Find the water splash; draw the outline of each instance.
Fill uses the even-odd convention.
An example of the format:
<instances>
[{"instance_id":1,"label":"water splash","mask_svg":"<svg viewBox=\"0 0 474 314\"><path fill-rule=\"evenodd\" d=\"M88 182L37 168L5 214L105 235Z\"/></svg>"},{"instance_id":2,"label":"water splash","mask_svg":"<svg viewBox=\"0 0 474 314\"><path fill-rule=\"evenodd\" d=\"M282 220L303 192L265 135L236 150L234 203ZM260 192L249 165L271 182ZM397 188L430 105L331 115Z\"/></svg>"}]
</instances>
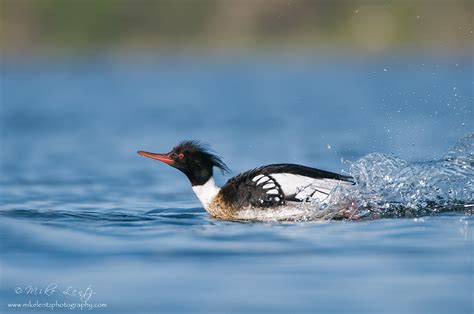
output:
<instances>
[{"instance_id":1,"label":"water splash","mask_svg":"<svg viewBox=\"0 0 474 314\"><path fill-rule=\"evenodd\" d=\"M351 164L351 173L357 184L352 191L339 191L339 200L341 195L351 199L351 208L342 214L345 218L368 219L394 217L413 217L427 215L438 212L453 211L473 212L474 208L474 134L469 134L456 143L441 160L411 163L397 157L376 153L370 154Z\"/></svg>"},{"instance_id":2,"label":"water splash","mask_svg":"<svg viewBox=\"0 0 474 314\"><path fill-rule=\"evenodd\" d=\"M296 220L300 221L313 220L345 219L352 220L388 218L417 217L443 212L459 211L470 213L474 212L474 134L469 134L457 142L441 160L422 162L409 162L394 156L377 153L370 154L351 164L351 174L354 178L355 185L339 185L332 190L329 197L322 202L316 199L296 204L291 204L279 211L265 212L253 211L249 214L250 220Z\"/></svg>"}]
</instances>

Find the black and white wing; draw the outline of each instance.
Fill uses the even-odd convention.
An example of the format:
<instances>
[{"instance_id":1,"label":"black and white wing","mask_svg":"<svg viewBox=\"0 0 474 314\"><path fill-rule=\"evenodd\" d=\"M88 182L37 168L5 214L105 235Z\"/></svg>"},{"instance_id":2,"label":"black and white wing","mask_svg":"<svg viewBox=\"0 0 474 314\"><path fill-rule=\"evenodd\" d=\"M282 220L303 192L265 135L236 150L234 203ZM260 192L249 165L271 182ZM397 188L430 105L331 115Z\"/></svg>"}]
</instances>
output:
<instances>
[{"instance_id":1,"label":"black and white wing","mask_svg":"<svg viewBox=\"0 0 474 314\"><path fill-rule=\"evenodd\" d=\"M341 185L354 185L351 177L304 166L291 164L275 164L262 167L249 171L229 180L223 187L221 192L225 200L230 202L239 206L246 206L271 207L282 205L287 201L300 202L310 200L316 200L322 203L326 201L332 192Z\"/></svg>"},{"instance_id":2,"label":"black and white wing","mask_svg":"<svg viewBox=\"0 0 474 314\"><path fill-rule=\"evenodd\" d=\"M276 180L269 175L263 173L259 173L257 169L244 173L229 180L222 188L220 192L225 202L234 206L243 207L251 206L254 207L274 207L284 204L284 194L282 189Z\"/></svg>"}]
</instances>

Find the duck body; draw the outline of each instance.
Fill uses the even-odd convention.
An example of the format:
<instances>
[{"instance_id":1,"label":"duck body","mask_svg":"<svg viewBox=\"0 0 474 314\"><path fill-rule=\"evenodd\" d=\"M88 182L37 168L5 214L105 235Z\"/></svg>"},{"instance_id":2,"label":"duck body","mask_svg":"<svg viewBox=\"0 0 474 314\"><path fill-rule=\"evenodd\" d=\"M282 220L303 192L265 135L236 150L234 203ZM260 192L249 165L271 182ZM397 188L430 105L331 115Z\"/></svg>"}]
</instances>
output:
<instances>
[{"instance_id":1,"label":"duck body","mask_svg":"<svg viewBox=\"0 0 474 314\"><path fill-rule=\"evenodd\" d=\"M219 157L209 152L207 148L198 142L194 141L186 141L173 148L172 152L165 154L157 154L140 151L138 153L147 157L159 160L169 164L185 173L191 182L193 190L208 213L215 218L227 220L277 220L296 219L301 216L308 214L301 205L309 202L316 203L322 206L330 201L336 190L354 185L351 177L331 172L305 166L293 164L273 164L256 168L238 175L230 179L221 187L216 186L212 173L213 166L219 168L224 172L228 172L228 168Z\"/></svg>"}]
</instances>

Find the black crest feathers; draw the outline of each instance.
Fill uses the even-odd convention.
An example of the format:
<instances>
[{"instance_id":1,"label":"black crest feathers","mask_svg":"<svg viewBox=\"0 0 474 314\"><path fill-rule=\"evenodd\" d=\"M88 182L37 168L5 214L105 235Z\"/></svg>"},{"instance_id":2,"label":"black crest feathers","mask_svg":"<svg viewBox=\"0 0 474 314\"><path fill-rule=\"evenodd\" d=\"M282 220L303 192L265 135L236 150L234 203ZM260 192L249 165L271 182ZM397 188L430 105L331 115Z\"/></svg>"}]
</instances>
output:
<instances>
[{"instance_id":1,"label":"black crest feathers","mask_svg":"<svg viewBox=\"0 0 474 314\"><path fill-rule=\"evenodd\" d=\"M186 140L177 145L172 149L177 153L185 152L188 154L198 154L210 161L212 165L220 169L223 174L231 172L228 167L224 162L221 157L217 155L210 149L208 145L196 140Z\"/></svg>"}]
</instances>

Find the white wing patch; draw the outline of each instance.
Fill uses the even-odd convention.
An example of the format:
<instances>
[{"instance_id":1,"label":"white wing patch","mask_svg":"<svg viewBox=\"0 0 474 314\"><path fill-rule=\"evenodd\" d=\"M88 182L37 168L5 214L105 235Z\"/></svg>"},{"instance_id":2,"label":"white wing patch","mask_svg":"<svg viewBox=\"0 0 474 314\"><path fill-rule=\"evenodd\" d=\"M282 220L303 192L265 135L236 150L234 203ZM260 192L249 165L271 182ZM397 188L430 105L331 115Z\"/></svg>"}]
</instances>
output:
<instances>
[{"instance_id":1,"label":"white wing patch","mask_svg":"<svg viewBox=\"0 0 474 314\"><path fill-rule=\"evenodd\" d=\"M253 182L254 180L254 182L259 180L261 178L265 176L262 174L259 175L255 176L252 180Z\"/></svg>"},{"instance_id":2,"label":"white wing patch","mask_svg":"<svg viewBox=\"0 0 474 314\"><path fill-rule=\"evenodd\" d=\"M263 187L264 189L268 189L276 187L275 186L275 185L272 181L272 183L265 184Z\"/></svg>"},{"instance_id":3,"label":"white wing patch","mask_svg":"<svg viewBox=\"0 0 474 314\"><path fill-rule=\"evenodd\" d=\"M320 202L323 202L328 199L329 195L340 185L351 185L351 183L339 180L331 179L318 179L299 175L284 173L270 174L270 176L275 179L280 186L283 192L286 197L293 197L298 200L314 199Z\"/></svg>"},{"instance_id":4,"label":"white wing patch","mask_svg":"<svg viewBox=\"0 0 474 314\"><path fill-rule=\"evenodd\" d=\"M256 185L261 187L264 191L266 195L268 195L269 199L272 199L277 202L283 202L284 198L284 194L282 190L278 187L277 182L274 178L270 175L259 174L252 179L253 182L256 182ZM261 203L264 200L260 200Z\"/></svg>"},{"instance_id":5,"label":"white wing patch","mask_svg":"<svg viewBox=\"0 0 474 314\"><path fill-rule=\"evenodd\" d=\"M323 178L319 179L305 176L286 173L277 173L268 175L262 174L257 175L251 180L258 186L263 189L266 195L277 202L282 202L286 199L292 198L295 200L303 201L308 200L316 200L319 202L325 202L329 200L329 197L336 188L342 185L353 185L349 182L340 180Z\"/></svg>"},{"instance_id":6,"label":"white wing patch","mask_svg":"<svg viewBox=\"0 0 474 314\"><path fill-rule=\"evenodd\" d=\"M267 194L274 195L278 195L279 193L277 189L272 189L270 190L269 190L265 193Z\"/></svg>"}]
</instances>

